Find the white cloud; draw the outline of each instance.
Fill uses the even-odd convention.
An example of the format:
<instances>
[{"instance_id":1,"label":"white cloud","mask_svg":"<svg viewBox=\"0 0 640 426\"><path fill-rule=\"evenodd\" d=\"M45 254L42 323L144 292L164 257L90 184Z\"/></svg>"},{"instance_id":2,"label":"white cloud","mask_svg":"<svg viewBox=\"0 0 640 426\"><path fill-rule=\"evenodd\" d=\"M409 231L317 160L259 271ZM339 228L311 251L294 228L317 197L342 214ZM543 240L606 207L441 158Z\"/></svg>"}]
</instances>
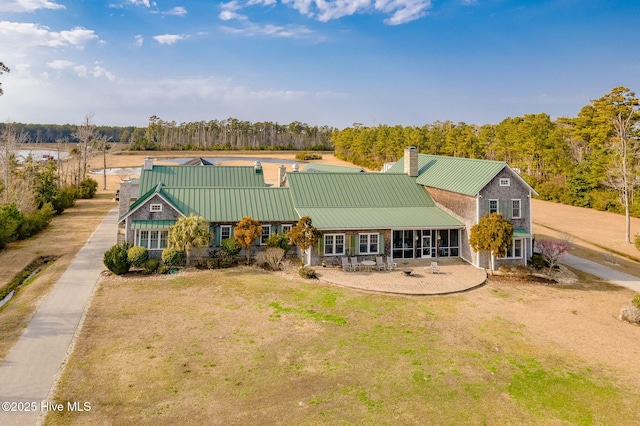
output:
<instances>
[{"instance_id":1,"label":"white cloud","mask_svg":"<svg viewBox=\"0 0 640 426\"><path fill-rule=\"evenodd\" d=\"M248 23L241 27L234 27L224 26L220 28L226 32L232 34L244 36L267 36L272 37L295 38L307 37L312 35L315 33L306 27L302 26L294 26L260 25L252 23Z\"/></svg>"},{"instance_id":2,"label":"white cloud","mask_svg":"<svg viewBox=\"0 0 640 426\"><path fill-rule=\"evenodd\" d=\"M140 6L150 8L151 6L155 6L156 4L155 2L151 2L148 0L128 0L128 3L133 5L136 6Z\"/></svg>"},{"instance_id":3,"label":"white cloud","mask_svg":"<svg viewBox=\"0 0 640 426\"><path fill-rule=\"evenodd\" d=\"M144 41L144 37L141 35L138 35L134 36L135 41L135 45L139 47L140 47L143 45Z\"/></svg>"},{"instance_id":4,"label":"white cloud","mask_svg":"<svg viewBox=\"0 0 640 426\"><path fill-rule=\"evenodd\" d=\"M397 25L407 23L423 17L431 7L433 0L336 0L332 1L322 0L281 0L282 4L290 6L301 14L322 22L326 22L348 16L359 14L369 14L373 12L382 13L389 16L383 21L389 25ZM276 0L233 0L220 5L221 9L219 16L222 21L237 20L249 20L246 15L237 13L241 10L254 6L269 7L276 4Z\"/></svg>"},{"instance_id":5,"label":"white cloud","mask_svg":"<svg viewBox=\"0 0 640 426\"><path fill-rule=\"evenodd\" d=\"M169 34L165 34L163 35L158 35L153 37L156 41L162 44L172 45L179 41L183 40L188 37L181 35Z\"/></svg>"},{"instance_id":6,"label":"white cloud","mask_svg":"<svg viewBox=\"0 0 640 426\"><path fill-rule=\"evenodd\" d=\"M84 65L75 63L67 60L55 60L47 63L48 67L60 73L64 71L70 71L79 77L86 78L92 76L97 79L100 78L105 78L112 82L116 79L116 75L102 67L97 63L90 69Z\"/></svg>"},{"instance_id":7,"label":"white cloud","mask_svg":"<svg viewBox=\"0 0 640 426\"><path fill-rule=\"evenodd\" d=\"M0 39L3 44L19 50L32 46L39 46L58 47L73 46L82 50L87 43L98 38L94 31L80 27L76 27L71 29L58 32L52 31L47 27L32 23L22 23L16 22L0 21Z\"/></svg>"},{"instance_id":8,"label":"white cloud","mask_svg":"<svg viewBox=\"0 0 640 426\"><path fill-rule=\"evenodd\" d=\"M162 12L163 14L170 15L179 16L183 16L187 15L187 9L181 6L178 6L166 12Z\"/></svg>"},{"instance_id":9,"label":"white cloud","mask_svg":"<svg viewBox=\"0 0 640 426\"><path fill-rule=\"evenodd\" d=\"M59 9L65 9L65 6L57 3L53 1L43 0L16 0L14 1L0 1L0 12L32 12L39 9L50 9L54 10Z\"/></svg>"}]
</instances>

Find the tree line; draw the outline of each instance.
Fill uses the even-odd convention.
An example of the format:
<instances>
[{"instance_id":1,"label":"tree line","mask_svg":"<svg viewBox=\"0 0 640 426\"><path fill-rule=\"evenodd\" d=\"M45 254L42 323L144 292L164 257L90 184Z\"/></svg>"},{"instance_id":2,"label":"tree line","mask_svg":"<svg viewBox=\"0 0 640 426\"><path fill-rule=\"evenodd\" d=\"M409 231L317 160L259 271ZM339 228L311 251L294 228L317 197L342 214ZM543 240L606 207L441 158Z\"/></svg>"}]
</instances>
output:
<instances>
[{"instance_id":1,"label":"tree line","mask_svg":"<svg viewBox=\"0 0 640 426\"><path fill-rule=\"evenodd\" d=\"M506 118L497 124L480 125L439 121L423 126L385 126L366 127L356 123L351 127L333 133L332 139L337 157L367 168L379 169L387 162L392 162L402 157L407 146L416 146L421 153L505 161L518 171L540 194L540 198L567 204L623 213L627 208L632 216L640 217L640 200L636 193L640 180L640 158L638 98L626 87L616 87L611 92L583 107L576 117L565 117L553 120L545 113Z\"/></svg>"},{"instance_id":2,"label":"tree line","mask_svg":"<svg viewBox=\"0 0 640 426\"><path fill-rule=\"evenodd\" d=\"M94 126L96 132L109 142L118 142L128 145L131 150L244 150L248 149L287 150L332 150L331 135L337 129L327 126L312 126L297 121L287 124L280 124L276 122L260 122L254 123L233 118L228 119L178 123L174 121L163 120L155 115L150 117L148 127L124 126ZM77 125L67 124L62 125L44 124L0 123L0 131L10 125L23 135L25 143L50 143L63 142L76 143L81 142L78 138Z\"/></svg>"}]
</instances>

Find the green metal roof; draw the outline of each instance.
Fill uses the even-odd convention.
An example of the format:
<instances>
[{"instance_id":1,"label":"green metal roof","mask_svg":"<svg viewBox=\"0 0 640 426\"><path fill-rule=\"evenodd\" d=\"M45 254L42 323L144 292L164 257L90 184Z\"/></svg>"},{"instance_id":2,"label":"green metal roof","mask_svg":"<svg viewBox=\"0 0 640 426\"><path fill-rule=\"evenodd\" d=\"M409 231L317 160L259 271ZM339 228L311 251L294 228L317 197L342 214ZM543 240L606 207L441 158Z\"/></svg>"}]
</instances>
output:
<instances>
[{"instance_id":1,"label":"green metal roof","mask_svg":"<svg viewBox=\"0 0 640 426\"><path fill-rule=\"evenodd\" d=\"M513 237L520 238L531 238L534 236L526 230L527 229L519 228L514 228L513 233Z\"/></svg>"},{"instance_id":2,"label":"green metal roof","mask_svg":"<svg viewBox=\"0 0 640 426\"><path fill-rule=\"evenodd\" d=\"M265 187L264 175L256 172L253 166L210 166L206 167L194 165L186 165L170 166L154 165L151 171L142 169L140 179L140 192L144 193L153 188L160 182L169 187Z\"/></svg>"},{"instance_id":3,"label":"green metal roof","mask_svg":"<svg viewBox=\"0 0 640 426\"><path fill-rule=\"evenodd\" d=\"M428 192L405 174L354 173L288 173L287 177L295 208L301 216L310 216L315 227L319 229L376 229L434 227L463 227L462 223L437 207Z\"/></svg>"},{"instance_id":4,"label":"green metal roof","mask_svg":"<svg viewBox=\"0 0 640 426\"><path fill-rule=\"evenodd\" d=\"M415 183L414 179L404 174L358 173L288 173L287 178L296 208L307 207L321 207L325 208L338 207L352 208L357 207L381 208L386 207L435 207L435 203L427 191Z\"/></svg>"},{"instance_id":5,"label":"green metal roof","mask_svg":"<svg viewBox=\"0 0 640 426\"><path fill-rule=\"evenodd\" d=\"M417 184L472 196L477 195L482 188L506 166L507 162L488 160L474 159L423 154L418 154L419 175L415 180ZM404 173L404 156L389 169L386 173Z\"/></svg>"},{"instance_id":6,"label":"green metal roof","mask_svg":"<svg viewBox=\"0 0 640 426\"><path fill-rule=\"evenodd\" d=\"M177 220L133 220L131 228L134 229L166 229L175 224Z\"/></svg>"},{"instance_id":7,"label":"green metal roof","mask_svg":"<svg viewBox=\"0 0 640 426\"><path fill-rule=\"evenodd\" d=\"M366 171L360 167L334 165L314 163L309 163L301 172L308 173L315 173L319 172L326 173L361 173Z\"/></svg>"},{"instance_id":8,"label":"green metal roof","mask_svg":"<svg viewBox=\"0 0 640 426\"><path fill-rule=\"evenodd\" d=\"M462 223L437 207L390 207L386 208L303 208L297 209L301 216L310 216L313 221L313 226L321 230L376 229L405 228L409 229L422 228L460 228L465 227Z\"/></svg>"},{"instance_id":9,"label":"green metal roof","mask_svg":"<svg viewBox=\"0 0 640 426\"><path fill-rule=\"evenodd\" d=\"M289 221L296 222L299 218L293 207L288 188L162 188L159 193L186 216L193 214L205 217L209 222L237 222L248 215L259 221Z\"/></svg>"}]
</instances>

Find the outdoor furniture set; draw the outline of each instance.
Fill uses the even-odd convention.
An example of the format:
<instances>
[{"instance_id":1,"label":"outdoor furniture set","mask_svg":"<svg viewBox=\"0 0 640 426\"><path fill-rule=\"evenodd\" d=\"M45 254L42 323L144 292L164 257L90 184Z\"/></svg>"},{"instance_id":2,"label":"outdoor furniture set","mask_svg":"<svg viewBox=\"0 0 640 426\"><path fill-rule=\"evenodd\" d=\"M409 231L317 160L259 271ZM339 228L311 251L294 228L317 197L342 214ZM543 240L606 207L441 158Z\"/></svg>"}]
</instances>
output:
<instances>
[{"instance_id":1,"label":"outdoor furniture set","mask_svg":"<svg viewBox=\"0 0 640 426\"><path fill-rule=\"evenodd\" d=\"M387 262L385 262L382 256L376 256L375 261L371 260L367 260L359 261L357 257L342 257L341 261L342 263L342 268L344 272L353 271L362 271L370 272L373 267L377 267L377 271L383 271L387 270L392 271L396 269L398 265L392 260L390 256L387 256Z\"/></svg>"}]
</instances>

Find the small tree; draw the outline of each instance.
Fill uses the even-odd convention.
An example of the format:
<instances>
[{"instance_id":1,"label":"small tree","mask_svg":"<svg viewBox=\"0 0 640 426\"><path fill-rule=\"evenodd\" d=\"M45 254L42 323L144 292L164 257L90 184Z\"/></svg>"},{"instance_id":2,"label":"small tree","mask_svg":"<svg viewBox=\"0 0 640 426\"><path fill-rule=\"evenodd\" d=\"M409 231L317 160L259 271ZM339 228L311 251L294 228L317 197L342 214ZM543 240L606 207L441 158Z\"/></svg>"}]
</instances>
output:
<instances>
[{"instance_id":1,"label":"small tree","mask_svg":"<svg viewBox=\"0 0 640 426\"><path fill-rule=\"evenodd\" d=\"M306 253L308 249L316 244L321 234L316 228L312 226L312 220L308 215L299 219L298 223L286 234L294 244L300 248L302 257Z\"/></svg>"},{"instance_id":2,"label":"small tree","mask_svg":"<svg viewBox=\"0 0 640 426\"><path fill-rule=\"evenodd\" d=\"M208 246L211 238L209 231L209 223L203 216L194 216L193 213L188 217L182 217L174 225L169 228L169 245L175 248L186 253L186 265L188 266L190 262L190 252L193 247L203 247Z\"/></svg>"},{"instance_id":3,"label":"small tree","mask_svg":"<svg viewBox=\"0 0 640 426\"><path fill-rule=\"evenodd\" d=\"M495 257L504 257L507 250L512 246L513 229L513 225L499 213L485 213L478 223L472 227L469 241L472 249L476 252L485 251L489 252L491 256L491 263L490 267L491 271L495 270Z\"/></svg>"},{"instance_id":4,"label":"small tree","mask_svg":"<svg viewBox=\"0 0 640 426\"><path fill-rule=\"evenodd\" d=\"M568 252L572 247L570 243L566 241L539 240L534 244L548 265L549 271L550 274L552 270L558 263Z\"/></svg>"},{"instance_id":5,"label":"small tree","mask_svg":"<svg viewBox=\"0 0 640 426\"><path fill-rule=\"evenodd\" d=\"M262 233L262 228L260 222L249 217L244 217L236 226L234 229L234 237L241 248L245 250L247 264L250 264L251 248Z\"/></svg>"}]
</instances>

